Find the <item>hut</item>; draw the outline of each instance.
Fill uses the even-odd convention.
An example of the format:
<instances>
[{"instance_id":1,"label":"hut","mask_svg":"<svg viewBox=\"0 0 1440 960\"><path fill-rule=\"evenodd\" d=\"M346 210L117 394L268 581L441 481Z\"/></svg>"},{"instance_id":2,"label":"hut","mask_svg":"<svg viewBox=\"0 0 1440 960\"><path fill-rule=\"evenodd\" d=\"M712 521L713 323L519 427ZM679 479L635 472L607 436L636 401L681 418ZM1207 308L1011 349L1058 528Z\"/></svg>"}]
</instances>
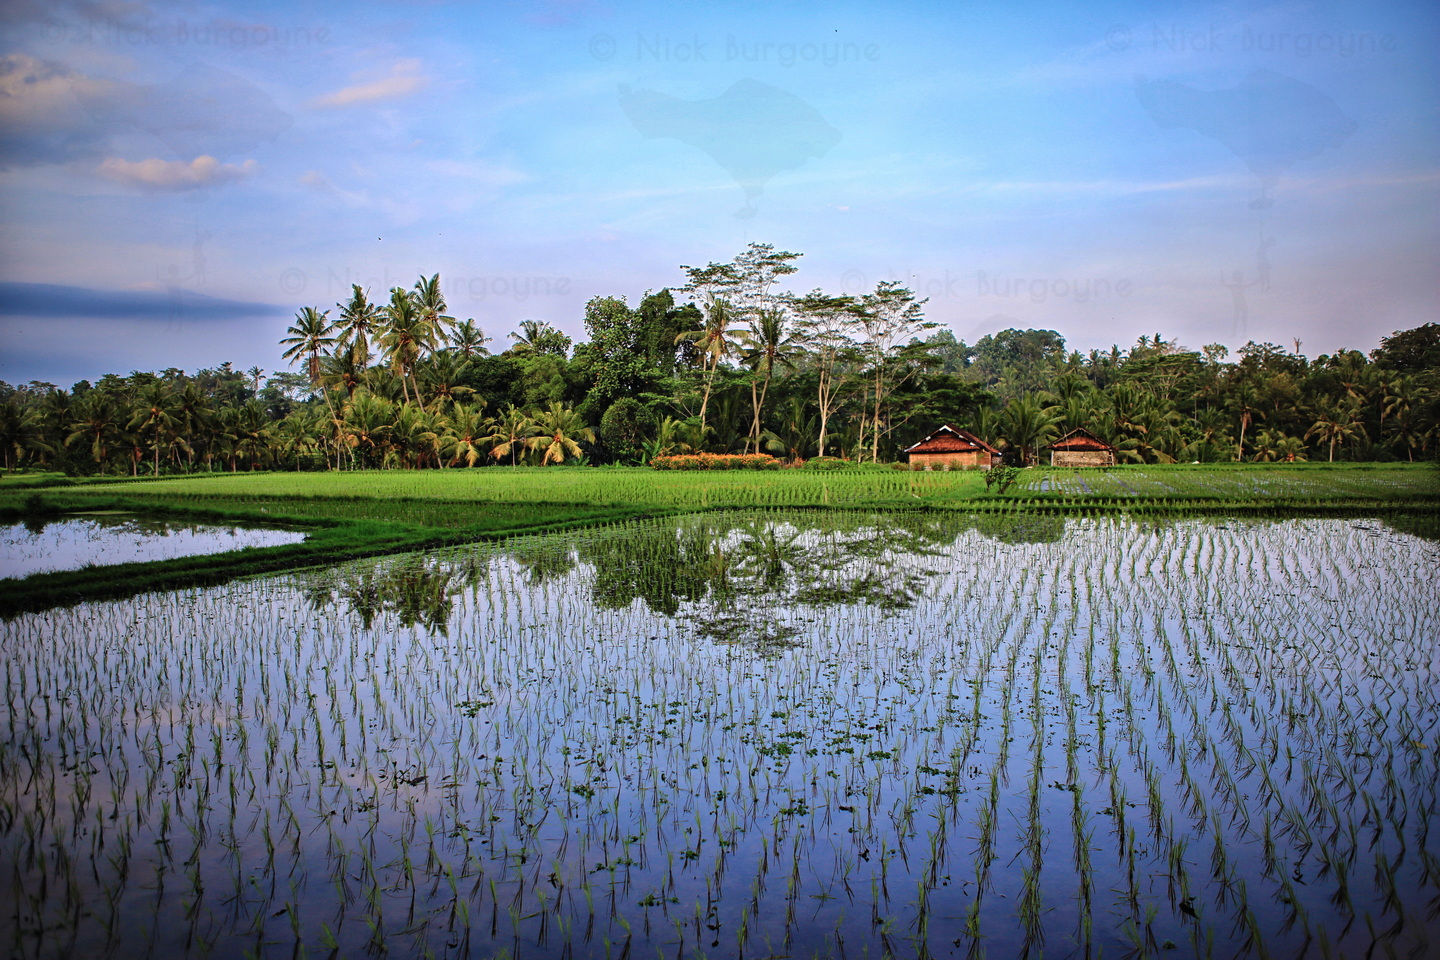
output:
<instances>
[{"instance_id":1,"label":"hut","mask_svg":"<svg viewBox=\"0 0 1440 960\"><path fill-rule=\"evenodd\" d=\"M999 462L1000 451L969 431L946 425L936 430L903 452L912 468L935 469L989 469L992 464Z\"/></svg>"},{"instance_id":2,"label":"hut","mask_svg":"<svg viewBox=\"0 0 1440 960\"><path fill-rule=\"evenodd\" d=\"M1051 465L1057 467L1107 467L1116 465L1116 452L1114 447L1083 428L1076 428L1058 440L1051 444Z\"/></svg>"}]
</instances>

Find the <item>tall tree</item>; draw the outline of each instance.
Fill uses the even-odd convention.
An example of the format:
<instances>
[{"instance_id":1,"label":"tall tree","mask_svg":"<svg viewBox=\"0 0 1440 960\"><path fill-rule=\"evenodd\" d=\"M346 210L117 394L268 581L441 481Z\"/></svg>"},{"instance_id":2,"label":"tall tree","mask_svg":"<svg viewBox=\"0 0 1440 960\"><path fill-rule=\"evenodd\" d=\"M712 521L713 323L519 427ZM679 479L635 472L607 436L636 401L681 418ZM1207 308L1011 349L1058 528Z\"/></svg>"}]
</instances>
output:
<instances>
[{"instance_id":1,"label":"tall tree","mask_svg":"<svg viewBox=\"0 0 1440 960\"><path fill-rule=\"evenodd\" d=\"M415 388L415 396L418 402L420 394L414 373L414 366L427 349L432 349L436 342L435 329L422 314L415 299L404 290L397 287L392 289L390 302L385 311L385 325L380 341L386 360L400 379L403 398L408 402L409 392L406 388L406 377Z\"/></svg>"},{"instance_id":2,"label":"tall tree","mask_svg":"<svg viewBox=\"0 0 1440 960\"><path fill-rule=\"evenodd\" d=\"M825 457L830 417L838 410L839 400L836 380L842 358L854 345L853 335L857 328L857 316L861 310L860 302L849 296L831 296L818 289L796 300L803 342L813 351L813 361L817 377L817 409L819 421L817 456Z\"/></svg>"},{"instance_id":3,"label":"tall tree","mask_svg":"<svg viewBox=\"0 0 1440 960\"><path fill-rule=\"evenodd\" d=\"M763 412L770 383L777 366L794 367L792 352L797 344L788 329L789 312L784 308L777 306L760 309L751 321L749 331L742 335L743 352L740 361L754 372L750 385L752 405L752 419L746 447L754 443L755 452L759 452Z\"/></svg>"},{"instance_id":4,"label":"tall tree","mask_svg":"<svg viewBox=\"0 0 1440 960\"><path fill-rule=\"evenodd\" d=\"M923 307L927 300L917 300L910 289L894 281L881 281L871 293L862 298L861 308L857 315L862 333L861 345L871 370L870 394L873 405L870 421L871 451L872 462L878 462L880 440L888 420L887 400L891 392L915 371L915 365L897 363L897 349L923 331L939 325L924 319Z\"/></svg>"},{"instance_id":5,"label":"tall tree","mask_svg":"<svg viewBox=\"0 0 1440 960\"><path fill-rule=\"evenodd\" d=\"M677 338L677 342L686 341L691 342L702 359L703 389L699 418L701 429L705 429L707 411L716 373L722 360L726 359L734 351L735 341L731 325L736 315L731 303L722 297L709 299L702 307L704 322L699 328L682 333Z\"/></svg>"},{"instance_id":6,"label":"tall tree","mask_svg":"<svg viewBox=\"0 0 1440 960\"><path fill-rule=\"evenodd\" d=\"M1358 400L1351 398L1347 401L1330 400L1323 405L1305 436L1307 440L1314 437L1328 444L1328 461L1333 463L1335 450L1337 443L1367 436L1360 410L1360 404Z\"/></svg>"},{"instance_id":7,"label":"tall tree","mask_svg":"<svg viewBox=\"0 0 1440 960\"><path fill-rule=\"evenodd\" d=\"M490 341L472 319L467 319L456 324L452 330L449 341L454 350L467 360L488 353L485 344Z\"/></svg>"},{"instance_id":8,"label":"tall tree","mask_svg":"<svg viewBox=\"0 0 1440 960\"><path fill-rule=\"evenodd\" d=\"M455 318L447 314L448 306L445 298L441 290L438 272L427 279L422 275L416 283L411 294L415 302L417 310L431 330L432 342L437 343L447 339Z\"/></svg>"},{"instance_id":9,"label":"tall tree","mask_svg":"<svg viewBox=\"0 0 1440 960\"><path fill-rule=\"evenodd\" d=\"M335 342L334 328L328 318L329 311L321 311L315 307L304 307L297 313L296 322L287 329L288 336L280 341L282 345L288 345L282 356L293 365L299 358L304 358L308 375L313 386L318 388L320 375L320 353Z\"/></svg>"},{"instance_id":10,"label":"tall tree","mask_svg":"<svg viewBox=\"0 0 1440 960\"><path fill-rule=\"evenodd\" d=\"M376 334L383 322L383 312L380 306L371 302L359 284L352 284L352 296L346 303L336 305L340 310L338 324L338 344L351 350L356 356L356 362L361 369L368 367L371 358L370 341Z\"/></svg>"}]
</instances>

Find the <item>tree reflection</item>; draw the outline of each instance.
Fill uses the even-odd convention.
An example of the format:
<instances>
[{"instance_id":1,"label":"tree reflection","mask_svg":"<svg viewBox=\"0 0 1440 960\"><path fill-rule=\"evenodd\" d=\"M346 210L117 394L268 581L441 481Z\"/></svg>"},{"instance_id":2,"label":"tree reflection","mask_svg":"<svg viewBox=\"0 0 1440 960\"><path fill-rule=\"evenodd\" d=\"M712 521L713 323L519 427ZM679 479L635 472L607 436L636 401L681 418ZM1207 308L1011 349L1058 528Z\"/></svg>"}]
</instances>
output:
<instances>
[{"instance_id":1,"label":"tree reflection","mask_svg":"<svg viewBox=\"0 0 1440 960\"><path fill-rule=\"evenodd\" d=\"M929 580L941 573L961 537L980 535L1006 543L1055 541L1064 535L1065 521L1058 517L975 515L952 511L846 513L708 514L680 521L642 523L603 530L575 539L557 536L523 540L499 551L531 586L573 581L599 609L622 610L638 602L654 613L685 620L699 635L771 654L795 645L803 627L815 618L795 615L798 608L861 606L889 612L911 608L924 594ZM409 557L318 574L301 584L304 595L317 610L337 602L349 607L369 630L383 612L393 614L402 626L419 626L445 634L455 599L462 590L479 585L497 569L483 554L442 558Z\"/></svg>"},{"instance_id":2,"label":"tree reflection","mask_svg":"<svg viewBox=\"0 0 1440 960\"><path fill-rule=\"evenodd\" d=\"M406 557L399 560L381 561L363 568L352 567L312 575L301 583L301 593L314 609L321 610L337 602L342 603L358 616L365 629L372 629L378 616L384 612L393 613L401 627L421 626L433 634L446 635L454 601L460 592L478 576L479 570L469 566L451 564L431 558Z\"/></svg>"}]
</instances>

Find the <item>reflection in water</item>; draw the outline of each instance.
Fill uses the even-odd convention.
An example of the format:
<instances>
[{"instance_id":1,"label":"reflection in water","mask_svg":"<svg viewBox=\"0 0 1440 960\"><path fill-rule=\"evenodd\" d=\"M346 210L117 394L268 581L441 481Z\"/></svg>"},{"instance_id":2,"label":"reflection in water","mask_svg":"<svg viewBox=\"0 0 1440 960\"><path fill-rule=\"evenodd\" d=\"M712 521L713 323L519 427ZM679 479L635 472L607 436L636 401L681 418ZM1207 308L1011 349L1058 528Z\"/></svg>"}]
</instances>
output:
<instances>
[{"instance_id":1,"label":"reflection in water","mask_svg":"<svg viewBox=\"0 0 1440 960\"><path fill-rule=\"evenodd\" d=\"M477 571L468 565L411 555L399 559L344 568L337 577L332 570L303 580L304 595L315 609L322 610L339 599L358 615L364 627L370 629L380 612L392 612L403 627L422 626L433 633L446 634L454 599L461 588L474 582Z\"/></svg>"},{"instance_id":2,"label":"reflection in water","mask_svg":"<svg viewBox=\"0 0 1440 960\"><path fill-rule=\"evenodd\" d=\"M322 576L293 574L76 606L0 621L0 672L12 734L0 740L0 939L6 956L209 955L512 957L983 957L1436 955L1434 836L1439 835L1440 619L1439 546L1396 534L1373 520L970 520L951 514L795 513L698 516L354 564Z\"/></svg>"},{"instance_id":3,"label":"reflection in water","mask_svg":"<svg viewBox=\"0 0 1440 960\"><path fill-rule=\"evenodd\" d=\"M502 550L532 587L570 577L583 565L590 602L603 609L623 609L638 601L657 614L684 618L700 634L718 642L777 652L794 644L814 610L855 604L893 612L913 606L964 535L976 535L1007 544L1056 542L1065 534L1065 520L1058 517L911 513L829 513L815 514L701 516L684 520L631 524L568 538L522 538ZM486 575L488 568L478 556L459 553L373 562L311 575L304 589L317 611L339 600L356 613L367 630L381 612L393 612L404 626L420 625L444 635L455 599Z\"/></svg>"},{"instance_id":4,"label":"reflection in water","mask_svg":"<svg viewBox=\"0 0 1440 960\"><path fill-rule=\"evenodd\" d=\"M891 612L910 608L923 596L928 580L944 571L947 561L971 536L1006 545L1060 543L1070 522L1063 516L1042 514L963 514L958 512L872 513L829 512L812 514L718 515L630 524L569 537L520 538L505 545L499 553L521 571L530 587L563 581L579 572L590 602L602 609L621 610L638 601L653 612L686 620L702 637L775 653L793 645L817 609L860 605ZM422 626L433 633L446 634L455 601L490 574L488 554L458 552L373 561L307 575L303 589L315 609L322 610L339 601L353 611L368 630L383 611L394 614L402 626ZM1393 517L1384 523L1397 531L1437 539L1435 519ZM1195 520L1178 515L1134 521L1136 533L1163 534ZM1274 520L1217 518L1213 524L1271 524Z\"/></svg>"},{"instance_id":5,"label":"reflection in water","mask_svg":"<svg viewBox=\"0 0 1440 960\"><path fill-rule=\"evenodd\" d=\"M156 561L257 547L276 546L304 541L302 532L208 523L190 523L169 519L154 519L125 515L94 514L56 519L30 517L19 523L0 527L0 577L24 577L39 573L82 569L89 566Z\"/></svg>"}]
</instances>

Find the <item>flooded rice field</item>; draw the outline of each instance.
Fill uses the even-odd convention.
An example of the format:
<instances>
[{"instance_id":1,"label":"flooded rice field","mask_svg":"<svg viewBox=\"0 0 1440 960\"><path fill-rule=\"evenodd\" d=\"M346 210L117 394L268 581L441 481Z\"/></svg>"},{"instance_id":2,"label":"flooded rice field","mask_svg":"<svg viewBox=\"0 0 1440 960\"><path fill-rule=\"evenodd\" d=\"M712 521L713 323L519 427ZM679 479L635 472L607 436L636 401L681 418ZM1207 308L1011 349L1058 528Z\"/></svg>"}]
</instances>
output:
<instances>
[{"instance_id":1,"label":"flooded rice field","mask_svg":"<svg viewBox=\"0 0 1440 960\"><path fill-rule=\"evenodd\" d=\"M1177 521L810 513L656 521L43 612L0 623L6 709L0 768L0 943L10 956L421 956L602 957L1429 956L1440 950L1440 770L1440 592L1438 544L1368 520Z\"/></svg>"},{"instance_id":2,"label":"flooded rice field","mask_svg":"<svg viewBox=\"0 0 1440 960\"><path fill-rule=\"evenodd\" d=\"M36 520L0 526L0 577L24 577L37 573L80 569L90 566L144 562L301 542L306 537L302 532L251 527L232 524L200 524L116 514L73 515L59 520Z\"/></svg>"}]
</instances>

